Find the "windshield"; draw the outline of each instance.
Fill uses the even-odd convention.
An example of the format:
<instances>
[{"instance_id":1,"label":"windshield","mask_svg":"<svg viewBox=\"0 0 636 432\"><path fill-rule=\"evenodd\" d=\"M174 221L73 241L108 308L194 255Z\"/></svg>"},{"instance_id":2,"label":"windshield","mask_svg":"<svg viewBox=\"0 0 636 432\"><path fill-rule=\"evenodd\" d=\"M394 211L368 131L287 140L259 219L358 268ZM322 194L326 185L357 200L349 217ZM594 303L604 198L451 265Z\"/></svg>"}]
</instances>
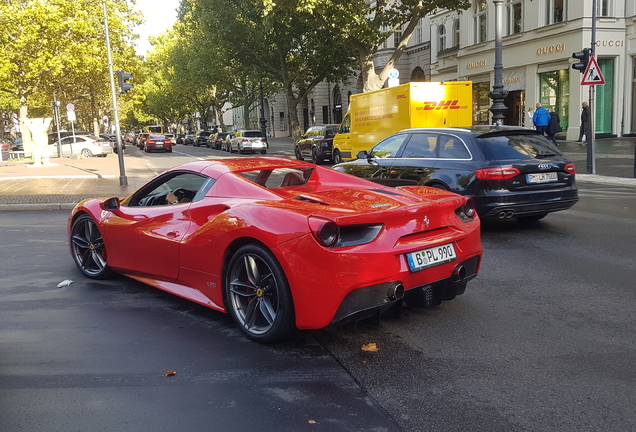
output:
<instances>
[{"instance_id":1,"label":"windshield","mask_svg":"<svg viewBox=\"0 0 636 432\"><path fill-rule=\"evenodd\" d=\"M488 154L491 158L496 160L507 159L513 159L542 158L563 155L557 147L543 136L534 134L509 134L507 135L484 137L478 137L477 141L484 152Z\"/></svg>"}]
</instances>

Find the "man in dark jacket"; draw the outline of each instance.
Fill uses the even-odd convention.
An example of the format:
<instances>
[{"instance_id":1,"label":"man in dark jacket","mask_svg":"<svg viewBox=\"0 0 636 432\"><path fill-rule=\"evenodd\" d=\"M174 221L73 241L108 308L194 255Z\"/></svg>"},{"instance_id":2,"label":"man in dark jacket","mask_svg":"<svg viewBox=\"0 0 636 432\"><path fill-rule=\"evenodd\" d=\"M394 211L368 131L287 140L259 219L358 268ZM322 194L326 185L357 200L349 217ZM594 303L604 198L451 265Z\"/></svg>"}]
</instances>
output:
<instances>
[{"instance_id":1,"label":"man in dark jacket","mask_svg":"<svg viewBox=\"0 0 636 432\"><path fill-rule=\"evenodd\" d=\"M550 114L546 109L542 107L540 103L537 103L535 112L533 116L533 122L536 128L536 130L540 132L545 136L550 119Z\"/></svg>"},{"instance_id":2,"label":"man in dark jacket","mask_svg":"<svg viewBox=\"0 0 636 432\"><path fill-rule=\"evenodd\" d=\"M587 101L582 102L582 108L580 130L580 134L577 142L581 143L584 135L585 135L585 142L588 142L591 138L590 112L589 105Z\"/></svg>"}]
</instances>

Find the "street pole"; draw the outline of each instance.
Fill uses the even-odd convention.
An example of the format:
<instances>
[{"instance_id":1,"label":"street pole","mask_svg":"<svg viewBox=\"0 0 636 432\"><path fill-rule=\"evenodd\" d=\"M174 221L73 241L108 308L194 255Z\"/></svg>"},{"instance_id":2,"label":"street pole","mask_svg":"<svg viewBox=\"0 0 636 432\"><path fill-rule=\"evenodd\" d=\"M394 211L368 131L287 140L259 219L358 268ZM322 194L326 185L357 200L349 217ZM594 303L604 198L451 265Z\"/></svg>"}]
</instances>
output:
<instances>
[{"instance_id":1,"label":"street pole","mask_svg":"<svg viewBox=\"0 0 636 432\"><path fill-rule=\"evenodd\" d=\"M590 137L586 137L588 141L587 146L587 163L586 168L588 174L596 174L595 153L595 105L594 101L595 97L595 85L589 85L590 131ZM592 19L591 42L591 50L590 55L595 58L596 34L596 30L597 4L596 0L592 0Z\"/></svg>"},{"instance_id":2,"label":"street pole","mask_svg":"<svg viewBox=\"0 0 636 432\"><path fill-rule=\"evenodd\" d=\"M61 140L60 127L59 110L60 102L56 98L56 94L54 89L53 94L53 100L52 104L53 106L54 116L56 128L58 140L57 145L58 157L60 158L62 157L61 148Z\"/></svg>"},{"instance_id":3,"label":"street pole","mask_svg":"<svg viewBox=\"0 0 636 432\"><path fill-rule=\"evenodd\" d=\"M102 0L104 18L106 45L107 45L108 63L111 89L114 118L116 130L117 144L117 150L120 172L120 186L127 186L128 184L124 166L124 158L121 140L121 135L119 121L116 95L114 77L114 73L111 52L111 47L110 43L108 21L106 5L106 0Z\"/></svg>"},{"instance_id":4,"label":"street pole","mask_svg":"<svg viewBox=\"0 0 636 432\"><path fill-rule=\"evenodd\" d=\"M261 134L263 138L264 138L267 145L267 147L269 147L267 137L267 131L266 127L267 119L265 118L264 107L264 99L263 90L262 77L260 80L260 118L259 120L261 128Z\"/></svg>"},{"instance_id":5,"label":"street pole","mask_svg":"<svg viewBox=\"0 0 636 432\"><path fill-rule=\"evenodd\" d=\"M493 91L489 92L489 97L492 99L493 103L490 109L492 113L493 124L500 125L504 125L504 113L507 108L504 103L505 99L509 92L503 89L502 71L503 67L502 60L502 31L503 21L502 6L503 0L493 0L495 8L495 51L494 80Z\"/></svg>"}]
</instances>

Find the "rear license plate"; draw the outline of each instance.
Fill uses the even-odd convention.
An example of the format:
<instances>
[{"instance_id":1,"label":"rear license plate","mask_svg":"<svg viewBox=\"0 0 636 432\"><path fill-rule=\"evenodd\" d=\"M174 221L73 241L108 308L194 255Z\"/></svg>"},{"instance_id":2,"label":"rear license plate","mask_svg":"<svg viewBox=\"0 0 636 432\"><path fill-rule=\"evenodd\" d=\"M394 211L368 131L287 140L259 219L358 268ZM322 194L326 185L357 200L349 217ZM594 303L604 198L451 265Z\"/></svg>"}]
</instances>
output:
<instances>
[{"instance_id":1,"label":"rear license plate","mask_svg":"<svg viewBox=\"0 0 636 432\"><path fill-rule=\"evenodd\" d=\"M558 177L556 172L547 172L549 173L544 173L526 174L526 183L543 183L554 182L558 181Z\"/></svg>"},{"instance_id":2,"label":"rear license plate","mask_svg":"<svg viewBox=\"0 0 636 432\"><path fill-rule=\"evenodd\" d=\"M456 254L452 243L446 244L406 254L410 269L413 272L421 270L425 268L452 261L456 260Z\"/></svg>"}]
</instances>

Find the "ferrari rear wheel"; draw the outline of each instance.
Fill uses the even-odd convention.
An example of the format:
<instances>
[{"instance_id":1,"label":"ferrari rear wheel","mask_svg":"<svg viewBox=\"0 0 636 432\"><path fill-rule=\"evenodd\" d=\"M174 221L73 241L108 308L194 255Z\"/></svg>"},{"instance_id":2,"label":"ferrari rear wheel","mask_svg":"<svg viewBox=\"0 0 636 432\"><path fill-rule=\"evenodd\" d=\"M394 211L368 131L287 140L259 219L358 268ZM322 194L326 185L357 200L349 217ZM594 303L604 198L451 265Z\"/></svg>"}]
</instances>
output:
<instances>
[{"instance_id":1,"label":"ferrari rear wheel","mask_svg":"<svg viewBox=\"0 0 636 432\"><path fill-rule=\"evenodd\" d=\"M271 252L262 246L253 244L243 246L233 255L230 261L226 277L225 289L228 309L234 320L249 339L261 343L271 343L288 338L295 329L295 321L293 303L288 283L280 265Z\"/></svg>"},{"instance_id":2,"label":"ferrari rear wheel","mask_svg":"<svg viewBox=\"0 0 636 432\"><path fill-rule=\"evenodd\" d=\"M71 248L73 258L77 266L83 274L92 279L105 279L112 276L113 272L108 265L105 244L97 225L91 216L83 214L74 221L71 230Z\"/></svg>"}]
</instances>

